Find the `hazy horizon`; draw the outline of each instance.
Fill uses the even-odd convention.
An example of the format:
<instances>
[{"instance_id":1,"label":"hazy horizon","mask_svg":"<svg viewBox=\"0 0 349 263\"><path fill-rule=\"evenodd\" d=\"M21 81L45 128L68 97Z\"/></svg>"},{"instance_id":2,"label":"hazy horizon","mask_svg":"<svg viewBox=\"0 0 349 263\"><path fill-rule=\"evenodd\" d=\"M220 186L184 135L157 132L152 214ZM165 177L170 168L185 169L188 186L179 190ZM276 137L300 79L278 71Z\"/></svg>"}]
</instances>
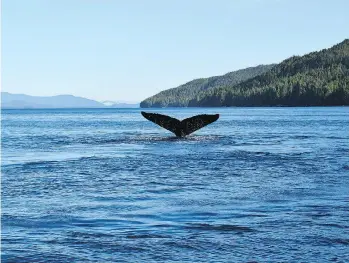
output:
<instances>
[{"instance_id":1,"label":"hazy horizon","mask_svg":"<svg viewBox=\"0 0 349 263\"><path fill-rule=\"evenodd\" d=\"M193 79L218 75L244 68L265 64L278 63L293 55L300 55L330 47L349 37L345 29L349 26L349 18L346 13L349 8L349 2L340 0L329 2L290 0L281 1L275 0L223 1L189 1L163 2L158 0L121 2L67 1L16 1L2 0L2 91L17 94L24 94L34 96L51 96L67 94L99 101L115 101L138 102L163 90L176 87Z\"/></svg>"},{"instance_id":2,"label":"hazy horizon","mask_svg":"<svg viewBox=\"0 0 349 263\"><path fill-rule=\"evenodd\" d=\"M70 96L79 97L87 99L90 99L82 96L78 96L70 94L63 94L51 95L45 96L37 95L33 95L22 93L13 93L5 91L1 91L1 95L3 93L5 93L13 95L22 95L36 97L47 97L64 96ZM137 101L133 101L117 100L99 100L91 99L99 102L110 102L130 104L136 104L141 103Z\"/></svg>"}]
</instances>

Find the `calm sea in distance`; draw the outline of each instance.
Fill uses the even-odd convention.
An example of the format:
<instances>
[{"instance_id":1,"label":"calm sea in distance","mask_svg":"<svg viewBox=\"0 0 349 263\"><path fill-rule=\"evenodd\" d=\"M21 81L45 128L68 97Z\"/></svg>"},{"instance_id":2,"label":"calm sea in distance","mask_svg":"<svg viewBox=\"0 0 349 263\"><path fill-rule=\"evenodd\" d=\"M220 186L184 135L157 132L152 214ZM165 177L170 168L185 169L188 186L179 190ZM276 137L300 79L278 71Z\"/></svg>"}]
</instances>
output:
<instances>
[{"instance_id":1,"label":"calm sea in distance","mask_svg":"<svg viewBox=\"0 0 349 263\"><path fill-rule=\"evenodd\" d=\"M31 110L2 110L2 171L2 230L2 262L243 262L349 262L349 107L309 107L305 108L197 108L175 109L145 109L145 111L161 113L182 119L201 113L220 113L220 120L183 139L176 139L173 134L144 119L140 113L141 109L53 109Z\"/></svg>"}]
</instances>

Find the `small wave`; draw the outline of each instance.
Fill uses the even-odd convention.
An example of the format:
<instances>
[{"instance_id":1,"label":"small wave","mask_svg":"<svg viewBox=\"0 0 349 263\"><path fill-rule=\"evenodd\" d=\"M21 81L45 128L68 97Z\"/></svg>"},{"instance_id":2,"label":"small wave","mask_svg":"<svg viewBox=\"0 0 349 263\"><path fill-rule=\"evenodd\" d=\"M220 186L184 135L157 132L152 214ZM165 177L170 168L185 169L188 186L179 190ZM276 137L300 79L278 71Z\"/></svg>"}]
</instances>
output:
<instances>
[{"instance_id":1,"label":"small wave","mask_svg":"<svg viewBox=\"0 0 349 263\"><path fill-rule=\"evenodd\" d=\"M291 136L288 138L295 139L308 139L313 137L315 136L305 135L294 135L296 136Z\"/></svg>"},{"instance_id":2,"label":"small wave","mask_svg":"<svg viewBox=\"0 0 349 263\"><path fill-rule=\"evenodd\" d=\"M29 162L23 163L23 166L44 166L57 164L60 162L58 161L31 161Z\"/></svg>"},{"instance_id":3,"label":"small wave","mask_svg":"<svg viewBox=\"0 0 349 263\"><path fill-rule=\"evenodd\" d=\"M114 139L105 139L101 140L87 141L85 143L81 142L84 144L117 144L124 143L128 140L124 138L120 138L116 139L116 138Z\"/></svg>"},{"instance_id":4,"label":"small wave","mask_svg":"<svg viewBox=\"0 0 349 263\"><path fill-rule=\"evenodd\" d=\"M99 161L108 159L110 157L102 156L94 156L96 155L87 156L83 153L70 153L66 152L62 153L45 153L41 152L34 156L28 157L26 159L22 158L12 159L2 163L2 167L11 168L17 168L15 167L31 170L29 169L36 168L41 168L58 167L61 163L68 162L78 162L95 161ZM118 157L123 157L123 155L119 154Z\"/></svg>"},{"instance_id":5,"label":"small wave","mask_svg":"<svg viewBox=\"0 0 349 263\"><path fill-rule=\"evenodd\" d=\"M177 248L193 250L200 250L200 247L196 244L195 244L189 240L190 241L182 240L177 240L173 241L169 241L162 243L166 246L170 247L172 249L177 247Z\"/></svg>"},{"instance_id":6,"label":"small wave","mask_svg":"<svg viewBox=\"0 0 349 263\"><path fill-rule=\"evenodd\" d=\"M344 165L343 168L345 170L349 170L349 165Z\"/></svg>"},{"instance_id":7,"label":"small wave","mask_svg":"<svg viewBox=\"0 0 349 263\"><path fill-rule=\"evenodd\" d=\"M349 152L349 148L342 148L340 147L336 149L338 150L336 151L341 152Z\"/></svg>"},{"instance_id":8,"label":"small wave","mask_svg":"<svg viewBox=\"0 0 349 263\"><path fill-rule=\"evenodd\" d=\"M264 152L259 151L255 152L255 154L260 155L269 155L272 153L268 152Z\"/></svg>"},{"instance_id":9,"label":"small wave","mask_svg":"<svg viewBox=\"0 0 349 263\"><path fill-rule=\"evenodd\" d=\"M343 229L348 229L349 227L349 226L341 225L333 223L327 223L323 224L317 224L321 226L331 227Z\"/></svg>"},{"instance_id":10,"label":"small wave","mask_svg":"<svg viewBox=\"0 0 349 263\"><path fill-rule=\"evenodd\" d=\"M193 217L201 216L204 217L217 216L218 214L214 212L195 212L191 213Z\"/></svg>"},{"instance_id":11,"label":"small wave","mask_svg":"<svg viewBox=\"0 0 349 263\"><path fill-rule=\"evenodd\" d=\"M98 238L107 238L115 236L109 233L95 232L85 232L71 231L67 233L67 235L73 238L93 239Z\"/></svg>"},{"instance_id":12,"label":"small wave","mask_svg":"<svg viewBox=\"0 0 349 263\"><path fill-rule=\"evenodd\" d=\"M167 194L172 193L179 192L183 191L183 188L177 187L161 187L163 188L155 189L149 189L146 191L147 193L158 194Z\"/></svg>"},{"instance_id":13,"label":"small wave","mask_svg":"<svg viewBox=\"0 0 349 263\"><path fill-rule=\"evenodd\" d=\"M326 244L335 245L344 245L349 246L349 239L343 238L326 238L322 241Z\"/></svg>"},{"instance_id":14,"label":"small wave","mask_svg":"<svg viewBox=\"0 0 349 263\"><path fill-rule=\"evenodd\" d=\"M349 239L339 238L335 239L333 239L332 242L338 244L349 245Z\"/></svg>"},{"instance_id":15,"label":"small wave","mask_svg":"<svg viewBox=\"0 0 349 263\"><path fill-rule=\"evenodd\" d=\"M347 137L343 137L333 136L327 136L324 138L331 139L340 139L338 140L343 139L349 139Z\"/></svg>"},{"instance_id":16,"label":"small wave","mask_svg":"<svg viewBox=\"0 0 349 263\"><path fill-rule=\"evenodd\" d=\"M258 217L256 218L261 217L268 217L268 215L266 214L237 214L239 215L234 215L235 218L249 218Z\"/></svg>"},{"instance_id":17,"label":"small wave","mask_svg":"<svg viewBox=\"0 0 349 263\"><path fill-rule=\"evenodd\" d=\"M130 234L126 236L126 238L133 239L144 239L161 238L168 238L168 236L161 235L157 234Z\"/></svg>"},{"instance_id":18,"label":"small wave","mask_svg":"<svg viewBox=\"0 0 349 263\"><path fill-rule=\"evenodd\" d=\"M34 262L38 263L53 262L74 262L81 261L74 257L69 255L64 255L59 253L55 253L38 251L34 252L34 250L31 250L27 249L29 250L24 250L26 254L25 256L11 255L2 255L1 258L4 262L12 262L21 263Z\"/></svg>"},{"instance_id":19,"label":"small wave","mask_svg":"<svg viewBox=\"0 0 349 263\"><path fill-rule=\"evenodd\" d=\"M328 217L332 216L332 214L327 212L310 212L308 213L307 213L304 215L310 217L315 218Z\"/></svg>"},{"instance_id":20,"label":"small wave","mask_svg":"<svg viewBox=\"0 0 349 263\"><path fill-rule=\"evenodd\" d=\"M153 227L158 228L169 228L174 227L174 225L168 224L164 224L166 223L162 224L156 224L152 225Z\"/></svg>"},{"instance_id":21,"label":"small wave","mask_svg":"<svg viewBox=\"0 0 349 263\"><path fill-rule=\"evenodd\" d=\"M199 223L196 223L192 224L188 224L185 228L189 229L193 229L207 231L223 231L242 232L252 232L254 231L252 228L244 226L232 225L228 224L216 225Z\"/></svg>"}]
</instances>

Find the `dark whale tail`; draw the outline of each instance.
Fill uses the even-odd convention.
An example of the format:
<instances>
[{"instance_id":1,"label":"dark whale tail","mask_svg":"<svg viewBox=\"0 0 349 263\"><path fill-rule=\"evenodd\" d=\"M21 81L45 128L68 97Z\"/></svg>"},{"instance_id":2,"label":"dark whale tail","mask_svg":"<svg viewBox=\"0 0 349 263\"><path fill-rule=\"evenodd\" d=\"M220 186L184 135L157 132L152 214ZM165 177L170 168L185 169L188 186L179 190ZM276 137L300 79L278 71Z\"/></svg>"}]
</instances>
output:
<instances>
[{"instance_id":1,"label":"dark whale tail","mask_svg":"<svg viewBox=\"0 0 349 263\"><path fill-rule=\"evenodd\" d=\"M192 133L198 130L215 121L219 118L219 114L211 115L204 114L195 116L185 119L181 121L179 120L165 115L153 113L147 113L142 111L141 113L147 120L151 121L160 126L174 133L178 137L183 137Z\"/></svg>"}]
</instances>

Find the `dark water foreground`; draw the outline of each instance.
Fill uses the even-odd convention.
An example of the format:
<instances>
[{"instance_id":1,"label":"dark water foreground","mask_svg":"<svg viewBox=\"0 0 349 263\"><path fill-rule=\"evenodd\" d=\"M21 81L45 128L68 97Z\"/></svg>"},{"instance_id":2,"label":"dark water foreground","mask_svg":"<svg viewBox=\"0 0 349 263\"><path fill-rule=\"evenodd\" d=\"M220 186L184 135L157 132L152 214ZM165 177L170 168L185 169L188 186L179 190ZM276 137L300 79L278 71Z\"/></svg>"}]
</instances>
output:
<instances>
[{"instance_id":1,"label":"dark water foreground","mask_svg":"<svg viewBox=\"0 0 349 263\"><path fill-rule=\"evenodd\" d=\"M143 119L139 110L3 110L2 116L2 262L349 262L349 107L331 107L327 108L251 108L158 110L181 119L202 112L222 114L220 120L183 140L176 139L168 132Z\"/></svg>"}]
</instances>

